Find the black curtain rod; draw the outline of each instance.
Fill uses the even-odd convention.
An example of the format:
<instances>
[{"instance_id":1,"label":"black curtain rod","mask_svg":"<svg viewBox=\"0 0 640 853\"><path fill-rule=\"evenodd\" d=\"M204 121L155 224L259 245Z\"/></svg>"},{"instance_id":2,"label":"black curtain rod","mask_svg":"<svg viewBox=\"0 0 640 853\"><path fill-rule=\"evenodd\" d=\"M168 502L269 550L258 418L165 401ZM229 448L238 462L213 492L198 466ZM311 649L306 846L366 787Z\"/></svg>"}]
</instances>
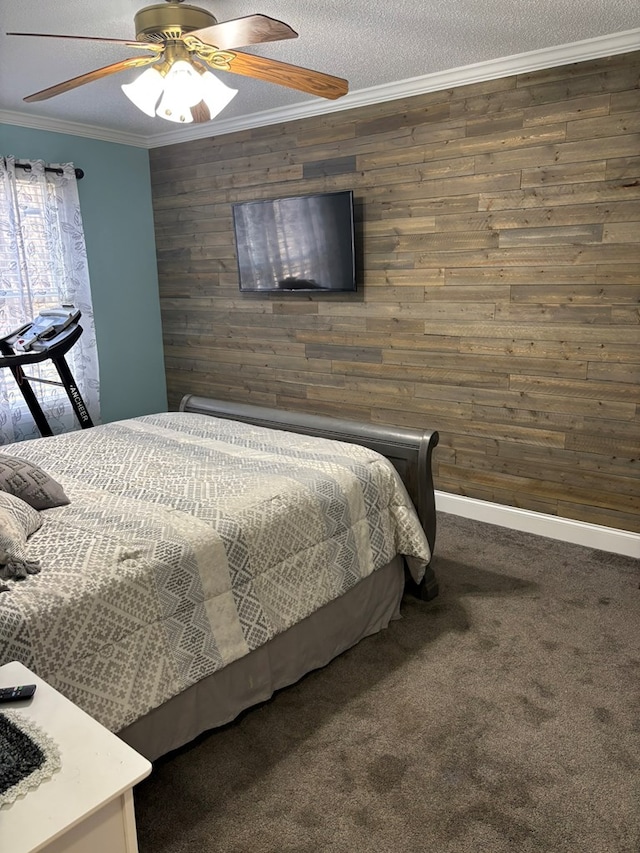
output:
<instances>
[{"instance_id":1,"label":"black curtain rod","mask_svg":"<svg viewBox=\"0 0 640 853\"><path fill-rule=\"evenodd\" d=\"M63 170L60 168L45 166L44 171L61 175L63 174ZM17 168L21 168L27 171L31 171L31 164L18 162L16 161L14 165ZM74 168L75 174L77 180L81 180L84 176L84 171L79 168Z\"/></svg>"}]
</instances>

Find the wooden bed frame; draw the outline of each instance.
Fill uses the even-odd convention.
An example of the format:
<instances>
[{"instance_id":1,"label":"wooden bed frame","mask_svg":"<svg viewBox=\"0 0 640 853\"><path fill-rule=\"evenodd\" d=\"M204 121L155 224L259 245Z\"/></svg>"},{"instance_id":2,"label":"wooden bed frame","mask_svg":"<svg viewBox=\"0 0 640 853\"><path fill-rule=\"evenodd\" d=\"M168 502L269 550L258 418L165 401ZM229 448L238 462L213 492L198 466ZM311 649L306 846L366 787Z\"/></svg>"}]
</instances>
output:
<instances>
[{"instance_id":1,"label":"wooden bed frame","mask_svg":"<svg viewBox=\"0 0 640 853\"><path fill-rule=\"evenodd\" d=\"M188 688L118 733L120 737L149 759L153 760L191 742L202 733L230 722L243 711L270 698L277 690L294 683L313 670L322 667L366 637L386 628L391 620L400 617L400 604L405 590L429 601L438 594L438 584L432 568L428 566L424 580L418 586L412 581L401 556L396 556L390 563L367 576L347 592L258 648ZM416 508L433 553L436 533L434 489L431 469L432 453L438 442L438 433L364 424L322 416L289 412L260 406L187 395L181 401L179 410L364 445L386 456L397 469Z\"/></svg>"}]
</instances>

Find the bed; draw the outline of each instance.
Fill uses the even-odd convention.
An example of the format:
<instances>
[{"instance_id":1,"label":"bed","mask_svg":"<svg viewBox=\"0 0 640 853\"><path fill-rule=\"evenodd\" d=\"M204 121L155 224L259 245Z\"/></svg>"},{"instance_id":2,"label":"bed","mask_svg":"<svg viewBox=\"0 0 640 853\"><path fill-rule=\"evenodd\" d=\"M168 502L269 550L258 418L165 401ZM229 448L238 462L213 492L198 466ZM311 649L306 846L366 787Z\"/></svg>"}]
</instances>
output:
<instances>
[{"instance_id":1,"label":"bed","mask_svg":"<svg viewBox=\"0 0 640 853\"><path fill-rule=\"evenodd\" d=\"M151 760L192 741L198 734L225 723L387 625L398 615L405 590L429 600L439 591L430 561L435 542L435 510L431 463L437 432L401 429L187 395L176 412L159 413L3 447L1 457L10 467L24 464L45 478L40 489L52 502L44 508L2 482L0 511L13 514L11 524L20 529L13 560L4 553L6 591L0 593L0 664L17 659Z\"/></svg>"}]
</instances>

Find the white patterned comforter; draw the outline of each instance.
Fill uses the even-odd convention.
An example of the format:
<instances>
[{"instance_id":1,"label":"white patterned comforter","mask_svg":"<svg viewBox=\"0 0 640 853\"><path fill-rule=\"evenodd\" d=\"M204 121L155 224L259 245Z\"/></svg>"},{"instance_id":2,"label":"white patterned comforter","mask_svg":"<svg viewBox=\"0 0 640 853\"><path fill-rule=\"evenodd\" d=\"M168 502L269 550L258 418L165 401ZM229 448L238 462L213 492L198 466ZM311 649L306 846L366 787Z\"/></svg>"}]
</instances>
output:
<instances>
[{"instance_id":1,"label":"white patterned comforter","mask_svg":"<svg viewBox=\"0 0 640 853\"><path fill-rule=\"evenodd\" d=\"M262 644L344 592L399 553L406 555L414 578L419 581L430 556L428 543L399 476L387 460L366 448L190 413L166 413L113 423L80 432L24 442L2 450L35 461L63 485L71 504L42 511L43 525L28 541L28 555L42 563L42 573L10 584L10 591L0 594L0 664L18 659L106 726L116 732L177 693Z\"/></svg>"}]
</instances>

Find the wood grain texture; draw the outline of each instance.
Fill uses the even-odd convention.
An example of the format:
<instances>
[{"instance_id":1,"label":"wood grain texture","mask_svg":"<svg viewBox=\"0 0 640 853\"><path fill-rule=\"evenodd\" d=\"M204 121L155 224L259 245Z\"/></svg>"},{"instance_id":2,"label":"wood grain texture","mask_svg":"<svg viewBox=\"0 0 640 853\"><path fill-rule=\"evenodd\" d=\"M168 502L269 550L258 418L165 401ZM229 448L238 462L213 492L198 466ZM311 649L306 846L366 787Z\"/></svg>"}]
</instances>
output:
<instances>
[{"instance_id":1,"label":"wood grain texture","mask_svg":"<svg viewBox=\"0 0 640 853\"><path fill-rule=\"evenodd\" d=\"M174 408L186 392L401 426L439 429L441 440L434 459L437 489L640 533L640 52L580 63L152 150L151 166L169 401ZM356 295L243 296L239 295L230 204L236 201L336 190L355 190L360 289Z\"/></svg>"}]
</instances>

